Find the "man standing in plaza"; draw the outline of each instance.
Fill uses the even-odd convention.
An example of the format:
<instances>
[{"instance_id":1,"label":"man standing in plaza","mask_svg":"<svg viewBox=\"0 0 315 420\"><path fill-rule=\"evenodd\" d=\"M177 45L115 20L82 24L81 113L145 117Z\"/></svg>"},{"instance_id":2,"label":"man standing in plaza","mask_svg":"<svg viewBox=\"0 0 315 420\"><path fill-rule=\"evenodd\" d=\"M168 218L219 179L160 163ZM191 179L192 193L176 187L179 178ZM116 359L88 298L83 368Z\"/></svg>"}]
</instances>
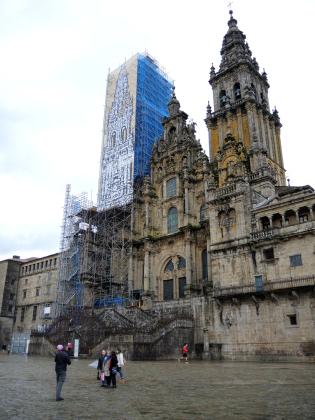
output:
<instances>
[{"instance_id":1,"label":"man standing in plaza","mask_svg":"<svg viewBox=\"0 0 315 420\"><path fill-rule=\"evenodd\" d=\"M64 381L65 383L67 366L71 364L71 361L68 354L64 351L63 345L59 344L57 347L57 352L55 357L55 361L56 381L57 381L56 388L56 401L62 401L63 399L61 396L61 392Z\"/></svg>"}]
</instances>

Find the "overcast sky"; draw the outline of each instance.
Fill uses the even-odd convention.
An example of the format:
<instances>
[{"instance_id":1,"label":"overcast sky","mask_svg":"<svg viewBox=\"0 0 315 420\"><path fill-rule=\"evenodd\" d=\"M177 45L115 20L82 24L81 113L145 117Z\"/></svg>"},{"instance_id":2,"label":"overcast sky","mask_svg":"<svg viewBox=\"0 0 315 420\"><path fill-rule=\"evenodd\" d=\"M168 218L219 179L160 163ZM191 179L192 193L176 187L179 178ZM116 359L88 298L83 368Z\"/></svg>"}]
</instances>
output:
<instances>
[{"instance_id":1,"label":"overcast sky","mask_svg":"<svg viewBox=\"0 0 315 420\"><path fill-rule=\"evenodd\" d=\"M70 183L75 194L85 191L96 201L107 73L135 53L146 50L156 58L175 82L177 95L183 109L197 124L197 134L208 153L207 132L203 121L208 99L212 105L212 94L208 81L211 62L218 68L223 37L227 30L228 0L161 0L157 1L53 0L0 0L0 120L0 260L16 254L24 258L33 256L40 257L59 250L63 202L66 184ZM313 22L315 11L315 0L286 1L276 0L234 0L232 7L240 29L246 34L248 43L261 68L266 68L270 85L269 97L271 107L277 106L282 124L282 144L287 175L293 185L315 184L314 157L314 100L315 96L314 67L314 35Z\"/></svg>"}]
</instances>

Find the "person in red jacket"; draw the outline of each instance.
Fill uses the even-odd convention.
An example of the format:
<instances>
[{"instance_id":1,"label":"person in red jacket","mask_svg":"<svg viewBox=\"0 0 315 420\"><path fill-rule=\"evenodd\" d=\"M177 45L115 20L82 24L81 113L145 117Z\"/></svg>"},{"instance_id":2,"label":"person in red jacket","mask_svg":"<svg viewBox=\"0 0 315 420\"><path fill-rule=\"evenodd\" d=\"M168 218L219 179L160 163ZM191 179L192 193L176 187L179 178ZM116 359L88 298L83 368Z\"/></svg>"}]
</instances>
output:
<instances>
[{"instance_id":1,"label":"person in red jacket","mask_svg":"<svg viewBox=\"0 0 315 420\"><path fill-rule=\"evenodd\" d=\"M185 362L187 363L188 361L188 345L189 344L185 343L182 350L182 356Z\"/></svg>"}]
</instances>

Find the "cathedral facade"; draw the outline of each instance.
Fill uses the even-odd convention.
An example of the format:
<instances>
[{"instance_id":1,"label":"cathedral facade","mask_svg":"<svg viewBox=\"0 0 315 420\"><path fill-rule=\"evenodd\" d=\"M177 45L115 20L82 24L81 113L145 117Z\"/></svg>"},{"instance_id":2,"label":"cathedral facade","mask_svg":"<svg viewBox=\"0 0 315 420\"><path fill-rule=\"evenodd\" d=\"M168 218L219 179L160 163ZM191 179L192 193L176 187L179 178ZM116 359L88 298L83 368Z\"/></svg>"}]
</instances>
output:
<instances>
[{"instance_id":1,"label":"cathedral facade","mask_svg":"<svg viewBox=\"0 0 315 420\"><path fill-rule=\"evenodd\" d=\"M269 86L266 71L261 71L231 11L227 32L223 40L220 66L217 71L211 66L209 83L212 87L214 110L208 104L205 122L209 131L210 147L210 160L205 154L195 135L195 125L187 123L187 114L182 110L174 91L169 106L169 117L163 119L163 136L154 146L151 162L151 175L146 177L135 202L133 224L133 243L128 276L129 287L143 290L144 309L189 307L194 320L193 349L206 357L242 358L315 356L315 193L311 186L286 186L280 135L281 125L277 109L270 110L268 96Z\"/></svg>"}]
</instances>

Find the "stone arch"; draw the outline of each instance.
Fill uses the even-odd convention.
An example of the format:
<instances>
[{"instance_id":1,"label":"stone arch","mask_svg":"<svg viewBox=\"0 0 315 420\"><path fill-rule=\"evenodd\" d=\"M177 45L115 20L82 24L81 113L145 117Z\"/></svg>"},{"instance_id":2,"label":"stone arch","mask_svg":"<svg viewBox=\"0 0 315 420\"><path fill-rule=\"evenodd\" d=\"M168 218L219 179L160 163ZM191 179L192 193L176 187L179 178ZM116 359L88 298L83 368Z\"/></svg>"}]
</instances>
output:
<instances>
[{"instance_id":1,"label":"stone arch","mask_svg":"<svg viewBox=\"0 0 315 420\"><path fill-rule=\"evenodd\" d=\"M291 225L296 223L297 222L296 213L294 210L290 209L286 211L284 215L285 224L287 225Z\"/></svg>"},{"instance_id":2,"label":"stone arch","mask_svg":"<svg viewBox=\"0 0 315 420\"><path fill-rule=\"evenodd\" d=\"M162 261L160 272L160 284L161 298L164 300L169 300L180 299L185 297L186 278L186 262L185 258L180 255L174 256L169 256Z\"/></svg>"},{"instance_id":3,"label":"stone arch","mask_svg":"<svg viewBox=\"0 0 315 420\"><path fill-rule=\"evenodd\" d=\"M281 214L277 213L272 215L272 227L275 228L281 228L283 225L283 218Z\"/></svg>"},{"instance_id":4,"label":"stone arch","mask_svg":"<svg viewBox=\"0 0 315 420\"><path fill-rule=\"evenodd\" d=\"M306 206L304 206L298 209L298 214L299 222L305 222L309 220L310 218L310 209Z\"/></svg>"},{"instance_id":5,"label":"stone arch","mask_svg":"<svg viewBox=\"0 0 315 420\"><path fill-rule=\"evenodd\" d=\"M265 216L264 216L260 218L261 229L263 230L267 230L270 229L271 226L269 217Z\"/></svg>"},{"instance_id":6,"label":"stone arch","mask_svg":"<svg viewBox=\"0 0 315 420\"><path fill-rule=\"evenodd\" d=\"M241 90L240 83L238 82L236 82L233 87L234 99L236 101L240 100L241 98Z\"/></svg>"},{"instance_id":7,"label":"stone arch","mask_svg":"<svg viewBox=\"0 0 315 420\"><path fill-rule=\"evenodd\" d=\"M171 143L175 138L176 134L176 127L173 126L169 129L168 134L168 139Z\"/></svg>"}]
</instances>

